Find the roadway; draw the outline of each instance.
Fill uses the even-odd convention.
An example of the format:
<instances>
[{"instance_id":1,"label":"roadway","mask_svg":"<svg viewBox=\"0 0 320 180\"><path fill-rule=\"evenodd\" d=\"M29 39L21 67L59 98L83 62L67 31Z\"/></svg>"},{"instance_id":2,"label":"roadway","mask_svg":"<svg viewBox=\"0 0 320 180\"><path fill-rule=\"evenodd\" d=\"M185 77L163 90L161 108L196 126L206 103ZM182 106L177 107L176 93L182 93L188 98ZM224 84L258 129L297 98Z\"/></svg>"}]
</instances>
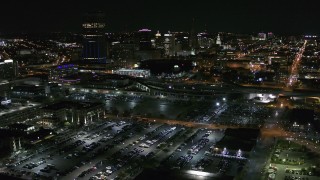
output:
<instances>
[{"instance_id":1,"label":"roadway","mask_svg":"<svg viewBox=\"0 0 320 180\"><path fill-rule=\"evenodd\" d=\"M299 73L299 69L301 62L302 56L303 58L303 53L304 53L307 42L307 40L305 40L303 45L299 50L299 51L296 55L294 61L293 59L293 63L291 67L291 71L290 75L288 79L287 87L291 87L295 85L298 79Z\"/></svg>"}]
</instances>

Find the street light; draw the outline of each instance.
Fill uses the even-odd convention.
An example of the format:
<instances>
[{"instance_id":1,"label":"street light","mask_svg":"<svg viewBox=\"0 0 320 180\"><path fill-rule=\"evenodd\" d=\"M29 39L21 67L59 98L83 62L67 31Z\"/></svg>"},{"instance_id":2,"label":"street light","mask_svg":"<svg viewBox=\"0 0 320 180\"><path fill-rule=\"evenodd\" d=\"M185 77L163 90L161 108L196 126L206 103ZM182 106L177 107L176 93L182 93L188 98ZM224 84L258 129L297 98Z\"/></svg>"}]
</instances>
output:
<instances>
[{"instance_id":1,"label":"street light","mask_svg":"<svg viewBox=\"0 0 320 180\"><path fill-rule=\"evenodd\" d=\"M217 101L216 106L220 106L220 103L218 102Z\"/></svg>"},{"instance_id":2,"label":"street light","mask_svg":"<svg viewBox=\"0 0 320 180\"><path fill-rule=\"evenodd\" d=\"M227 153L227 149L225 147L222 152L222 155L226 155Z\"/></svg>"},{"instance_id":3,"label":"street light","mask_svg":"<svg viewBox=\"0 0 320 180\"><path fill-rule=\"evenodd\" d=\"M239 149L237 152L237 157L241 157L242 155L242 151Z\"/></svg>"}]
</instances>

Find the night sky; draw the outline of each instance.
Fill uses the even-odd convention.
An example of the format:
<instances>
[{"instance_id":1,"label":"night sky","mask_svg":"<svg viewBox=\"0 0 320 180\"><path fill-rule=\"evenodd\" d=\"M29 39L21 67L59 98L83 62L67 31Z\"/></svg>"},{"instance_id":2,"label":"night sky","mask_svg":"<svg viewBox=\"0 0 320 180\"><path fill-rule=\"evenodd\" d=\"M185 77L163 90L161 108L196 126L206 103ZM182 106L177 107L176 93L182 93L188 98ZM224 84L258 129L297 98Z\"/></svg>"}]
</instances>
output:
<instances>
[{"instance_id":1,"label":"night sky","mask_svg":"<svg viewBox=\"0 0 320 180\"><path fill-rule=\"evenodd\" d=\"M0 32L38 32L67 31L80 32L83 14L87 12L100 10L106 12L107 31L111 32L136 30L142 28L149 28L153 30L168 31L178 31L182 30L189 31L192 23L192 18L195 18L195 23L196 31L202 31L206 29L210 32L228 31L229 32L256 32L258 31L282 33L316 33L320 32L319 7L316 0L242 0L198 0L194 1L172 0L119 0L115 1L109 0L34 0L9 0L1 3L0 15L1 19Z\"/></svg>"}]
</instances>

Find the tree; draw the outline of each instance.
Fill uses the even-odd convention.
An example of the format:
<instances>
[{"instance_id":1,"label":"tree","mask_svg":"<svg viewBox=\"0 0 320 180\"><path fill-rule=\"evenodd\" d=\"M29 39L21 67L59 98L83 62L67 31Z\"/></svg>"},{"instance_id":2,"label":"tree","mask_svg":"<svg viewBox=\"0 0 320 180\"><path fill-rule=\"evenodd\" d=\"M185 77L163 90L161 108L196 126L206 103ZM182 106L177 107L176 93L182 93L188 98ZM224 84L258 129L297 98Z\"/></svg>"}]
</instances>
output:
<instances>
[{"instance_id":1,"label":"tree","mask_svg":"<svg viewBox=\"0 0 320 180\"><path fill-rule=\"evenodd\" d=\"M129 117L131 113L129 112L131 111L125 110L123 113L124 118L125 117Z\"/></svg>"},{"instance_id":2,"label":"tree","mask_svg":"<svg viewBox=\"0 0 320 180\"><path fill-rule=\"evenodd\" d=\"M113 115L118 115L119 114L119 110L116 108L112 108L112 110L111 110Z\"/></svg>"}]
</instances>

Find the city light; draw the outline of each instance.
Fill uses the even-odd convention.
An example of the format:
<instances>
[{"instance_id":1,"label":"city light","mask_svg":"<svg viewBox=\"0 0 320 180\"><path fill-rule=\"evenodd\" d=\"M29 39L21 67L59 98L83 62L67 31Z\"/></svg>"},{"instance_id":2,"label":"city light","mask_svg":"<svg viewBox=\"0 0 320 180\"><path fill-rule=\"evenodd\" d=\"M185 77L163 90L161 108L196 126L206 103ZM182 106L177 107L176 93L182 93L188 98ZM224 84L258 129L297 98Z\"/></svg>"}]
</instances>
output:
<instances>
[{"instance_id":1,"label":"city light","mask_svg":"<svg viewBox=\"0 0 320 180\"><path fill-rule=\"evenodd\" d=\"M193 175L202 176L208 177L209 175L209 177L212 176L212 173L211 173L200 171L189 170L187 171L186 172Z\"/></svg>"},{"instance_id":2,"label":"city light","mask_svg":"<svg viewBox=\"0 0 320 180\"><path fill-rule=\"evenodd\" d=\"M239 149L237 152L237 157L242 157L242 151Z\"/></svg>"},{"instance_id":3,"label":"city light","mask_svg":"<svg viewBox=\"0 0 320 180\"><path fill-rule=\"evenodd\" d=\"M221 153L222 155L226 155L228 152L226 148L225 147Z\"/></svg>"},{"instance_id":4,"label":"city light","mask_svg":"<svg viewBox=\"0 0 320 180\"><path fill-rule=\"evenodd\" d=\"M42 3L31 1L27 3L13 3L16 10L12 13L12 3L3 0L0 46L0 142L1 162L0 178L5 179L17 178L30 179L127 179L156 179L155 174L161 174L161 179L227 179L231 177L242 177L239 179L306 179L319 179L317 152L319 148L320 90L320 58L319 34L302 34L302 32L320 32L320 26L316 20L318 16L316 8L306 8L311 3L273 3L267 6L256 3L239 2L226 4L221 1L209 1L205 3L185 3L178 1L147 3L136 1L117 2L113 1L77 3L67 1L63 3ZM231 21L235 14L240 14L244 17L252 17L252 21L243 20L243 26L238 26L236 21ZM217 13L206 11L207 7L218 8L224 14L216 18ZM148 166L159 173L145 173L143 168ZM265 30L255 32L258 23ZM299 9L299 20L296 12L291 9ZM16 20L27 20L27 25ZM104 8L107 12L93 11ZM262 11L248 11L256 8ZM265 16L264 12L272 12ZM214 29L226 30L218 32Z\"/></svg>"}]
</instances>

